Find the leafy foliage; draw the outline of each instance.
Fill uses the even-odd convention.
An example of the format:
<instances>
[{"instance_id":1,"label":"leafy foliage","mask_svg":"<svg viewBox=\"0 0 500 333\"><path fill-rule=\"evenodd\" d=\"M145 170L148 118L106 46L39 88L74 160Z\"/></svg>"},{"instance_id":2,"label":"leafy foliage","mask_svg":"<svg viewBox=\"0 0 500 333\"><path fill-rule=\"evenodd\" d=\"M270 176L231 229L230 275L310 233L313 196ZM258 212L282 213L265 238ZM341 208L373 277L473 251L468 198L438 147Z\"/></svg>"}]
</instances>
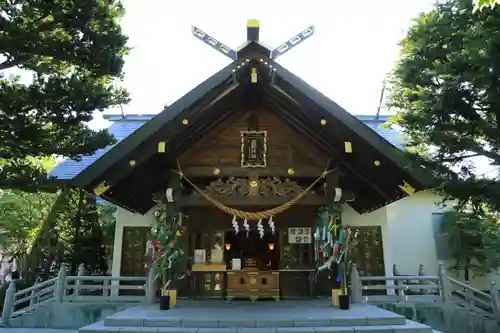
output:
<instances>
[{"instance_id":1,"label":"leafy foliage","mask_svg":"<svg viewBox=\"0 0 500 333\"><path fill-rule=\"evenodd\" d=\"M490 215L480 216L471 212L461 211L450 211L445 214L441 226L441 232L447 236L448 240L448 245L453 261L451 268L455 271L460 272L464 272L464 277L466 281L470 281L470 275L483 275L500 267L500 227L497 220L493 219Z\"/></svg>"},{"instance_id":2,"label":"leafy foliage","mask_svg":"<svg viewBox=\"0 0 500 333\"><path fill-rule=\"evenodd\" d=\"M76 274L78 265L84 263L89 271L100 274L107 270L107 262L105 256L104 232L94 197L82 190L64 189L60 193L36 236L32 249L27 259L29 271L24 272L30 281L39 276L45 279L57 273L54 269L55 265L64 262L70 266L72 274Z\"/></svg>"},{"instance_id":3,"label":"leafy foliage","mask_svg":"<svg viewBox=\"0 0 500 333\"><path fill-rule=\"evenodd\" d=\"M498 4L500 4L500 0L473 0L474 7L474 11L479 10L481 11L482 10L485 8L493 8Z\"/></svg>"},{"instance_id":4,"label":"leafy foliage","mask_svg":"<svg viewBox=\"0 0 500 333\"><path fill-rule=\"evenodd\" d=\"M94 132L84 124L92 119L92 113L97 110L101 111L113 106L128 102L127 92L112 85L116 79L121 79L124 57L129 50L126 46L127 38L122 34L119 21L124 12L121 2L116 0L66 0L34 1L0 0L0 99L0 188L10 187L33 191L38 183L46 183L45 169L29 163L28 156L35 157L57 155L77 159L83 155L89 155L111 143L113 139L106 130ZM13 68L19 75L12 75Z\"/></svg>"},{"instance_id":5,"label":"leafy foliage","mask_svg":"<svg viewBox=\"0 0 500 333\"><path fill-rule=\"evenodd\" d=\"M6 251L17 255L18 264L22 267L23 258L29 250L36 235L44 219L50 210L55 200L55 195L48 193L29 193L18 191L5 191L0 198L0 246Z\"/></svg>"},{"instance_id":6,"label":"leafy foliage","mask_svg":"<svg viewBox=\"0 0 500 333\"><path fill-rule=\"evenodd\" d=\"M480 212L485 204L500 212L500 184L496 178L487 178L477 174L477 165L489 166L488 170L495 170L500 163L500 64L500 11L473 14L471 1L465 0L449 0L438 4L433 10L419 16L402 42L401 58L395 69L391 85L390 106L399 111L391 121L402 127L408 139L409 150L417 153L414 157L428 168L441 183L439 189L447 198L457 198L459 208L471 204L474 211Z\"/></svg>"}]
</instances>

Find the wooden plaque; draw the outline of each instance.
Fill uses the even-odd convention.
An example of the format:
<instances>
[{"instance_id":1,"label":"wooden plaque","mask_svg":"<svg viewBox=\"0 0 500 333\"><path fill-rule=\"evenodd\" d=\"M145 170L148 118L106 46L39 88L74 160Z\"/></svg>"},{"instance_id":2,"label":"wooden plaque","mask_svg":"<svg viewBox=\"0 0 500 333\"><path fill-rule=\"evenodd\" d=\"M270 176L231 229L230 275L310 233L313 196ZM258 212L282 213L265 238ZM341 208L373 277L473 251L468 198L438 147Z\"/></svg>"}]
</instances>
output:
<instances>
[{"instance_id":1,"label":"wooden plaque","mask_svg":"<svg viewBox=\"0 0 500 333\"><path fill-rule=\"evenodd\" d=\"M241 131L241 168L263 168L267 167L267 131Z\"/></svg>"}]
</instances>

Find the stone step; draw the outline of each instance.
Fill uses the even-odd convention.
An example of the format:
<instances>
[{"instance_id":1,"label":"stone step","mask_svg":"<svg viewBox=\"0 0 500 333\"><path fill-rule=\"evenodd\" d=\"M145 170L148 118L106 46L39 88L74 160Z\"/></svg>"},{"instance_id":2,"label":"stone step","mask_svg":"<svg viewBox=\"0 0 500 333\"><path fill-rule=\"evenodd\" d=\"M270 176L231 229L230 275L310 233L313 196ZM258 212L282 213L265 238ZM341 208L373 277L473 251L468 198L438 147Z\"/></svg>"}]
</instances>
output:
<instances>
[{"instance_id":1,"label":"stone step","mask_svg":"<svg viewBox=\"0 0 500 333\"><path fill-rule=\"evenodd\" d=\"M220 302L211 304L196 303L190 306L188 302L184 307L180 306L167 311L160 311L157 305L148 306L142 305L108 316L104 320L104 326L111 327L158 327L211 328L272 328L295 327L323 327L379 325L403 325L407 322L404 316L372 306L365 304L355 304L348 312L326 306L322 303L307 303L293 302L282 304L229 304Z\"/></svg>"},{"instance_id":2,"label":"stone step","mask_svg":"<svg viewBox=\"0 0 500 333\"><path fill-rule=\"evenodd\" d=\"M403 325L407 322L405 317L397 314L390 314L387 316L367 317L357 316L349 316L341 314L338 318L332 317L331 319L317 318L283 319L278 318L274 319L253 320L243 319L215 319L211 320L205 319L192 319L158 318L129 318L114 316L109 316L104 319L104 326L111 327L167 327L196 328L275 328L298 327L322 327L355 326L380 325Z\"/></svg>"},{"instance_id":3,"label":"stone step","mask_svg":"<svg viewBox=\"0 0 500 333\"><path fill-rule=\"evenodd\" d=\"M433 329L428 326L410 321L406 321L403 325L377 325L322 327L291 327L269 328L211 328L167 327L128 327L104 326L104 320L79 329L79 333L172 333L434 333Z\"/></svg>"}]
</instances>

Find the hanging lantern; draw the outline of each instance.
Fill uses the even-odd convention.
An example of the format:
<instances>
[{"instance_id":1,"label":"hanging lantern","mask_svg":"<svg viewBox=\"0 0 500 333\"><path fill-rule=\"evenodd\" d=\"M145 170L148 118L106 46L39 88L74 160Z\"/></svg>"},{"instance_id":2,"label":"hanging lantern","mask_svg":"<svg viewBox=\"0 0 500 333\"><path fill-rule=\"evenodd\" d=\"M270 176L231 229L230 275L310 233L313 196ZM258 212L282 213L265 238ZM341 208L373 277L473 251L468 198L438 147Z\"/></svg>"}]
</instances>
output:
<instances>
[{"instance_id":1,"label":"hanging lantern","mask_svg":"<svg viewBox=\"0 0 500 333\"><path fill-rule=\"evenodd\" d=\"M231 248L231 244L230 243L226 243L225 246L225 248L228 252Z\"/></svg>"},{"instance_id":2,"label":"hanging lantern","mask_svg":"<svg viewBox=\"0 0 500 333\"><path fill-rule=\"evenodd\" d=\"M271 251L275 249L275 243L269 243L268 245L270 251L271 249Z\"/></svg>"}]
</instances>

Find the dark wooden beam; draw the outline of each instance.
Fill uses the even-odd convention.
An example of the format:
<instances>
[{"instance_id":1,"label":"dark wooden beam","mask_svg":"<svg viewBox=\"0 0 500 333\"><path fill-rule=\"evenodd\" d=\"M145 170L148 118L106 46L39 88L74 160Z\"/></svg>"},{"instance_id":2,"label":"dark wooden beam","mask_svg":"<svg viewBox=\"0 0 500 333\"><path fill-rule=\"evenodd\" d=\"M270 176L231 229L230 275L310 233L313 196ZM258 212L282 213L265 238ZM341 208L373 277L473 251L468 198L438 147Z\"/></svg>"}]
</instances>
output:
<instances>
[{"instance_id":1,"label":"dark wooden beam","mask_svg":"<svg viewBox=\"0 0 500 333\"><path fill-rule=\"evenodd\" d=\"M324 169L323 167L307 166L298 166L293 169L294 174L289 176L288 169L284 168L274 168L272 167L255 169L251 168L231 167L231 166L226 167L222 166L216 167L197 167L192 166L183 168L183 172L186 176L191 177L215 178L224 177L245 177L252 173L257 173L259 177L273 176L278 177L301 178L317 178L323 173ZM218 175L214 175L214 169L217 168L219 171Z\"/></svg>"},{"instance_id":2,"label":"dark wooden beam","mask_svg":"<svg viewBox=\"0 0 500 333\"><path fill-rule=\"evenodd\" d=\"M275 207L283 204L293 198L280 196L268 197L254 197L248 196L240 197L228 196L226 197L217 197L216 200L225 205L232 207L244 206L267 207ZM195 196L188 196L186 197L181 197L177 199L179 206L186 207L194 207L210 206L214 205L205 199L206 198ZM307 205L311 206L326 205L328 199L324 196L307 196L298 201L295 205Z\"/></svg>"}]
</instances>

